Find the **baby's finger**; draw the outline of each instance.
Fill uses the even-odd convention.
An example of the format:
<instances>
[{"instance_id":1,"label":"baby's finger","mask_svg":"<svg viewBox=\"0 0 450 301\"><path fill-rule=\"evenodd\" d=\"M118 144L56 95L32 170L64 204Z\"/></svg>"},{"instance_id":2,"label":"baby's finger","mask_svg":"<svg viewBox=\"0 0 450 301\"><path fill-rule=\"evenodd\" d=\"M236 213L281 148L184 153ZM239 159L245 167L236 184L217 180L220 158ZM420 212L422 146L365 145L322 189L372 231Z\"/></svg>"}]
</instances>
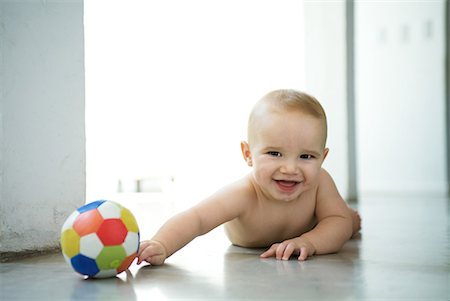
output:
<instances>
[{"instance_id":1,"label":"baby's finger","mask_svg":"<svg viewBox=\"0 0 450 301\"><path fill-rule=\"evenodd\" d=\"M300 250L300 256L298 258L299 261L305 261L307 259L308 255L308 251L306 247L301 247Z\"/></svg>"},{"instance_id":2,"label":"baby's finger","mask_svg":"<svg viewBox=\"0 0 450 301\"><path fill-rule=\"evenodd\" d=\"M285 251L287 244L285 243L280 243L277 248L276 251L276 259L279 260L283 259L283 255L285 252Z\"/></svg>"},{"instance_id":3,"label":"baby's finger","mask_svg":"<svg viewBox=\"0 0 450 301\"><path fill-rule=\"evenodd\" d=\"M139 246L138 255L142 253L150 243L151 242L143 241L145 242L141 242Z\"/></svg>"},{"instance_id":4,"label":"baby's finger","mask_svg":"<svg viewBox=\"0 0 450 301\"><path fill-rule=\"evenodd\" d=\"M155 247L151 245L149 245L144 248L143 249L141 253L140 251L139 258L138 263L139 261L139 263L145 260L147 261L152 257L156 255L160 255L155 249Z\"/></svg>"},{"instance_id":5,"label":"baby's finger","mask_svg":"<svg viewBox=\"0 0 450 301\"><path fill-rule=\"evenodd\" d=\"M295 250L296 247L295 246L293 243L289 243L285 249L283 255L282 260L289 260L290 256L292 255Z\"/></svg>"},{"instance_id":6,"label":"baby's finger","mask_svg":"<svg viewBox=\"0 0 450 301\"><path fill-rule=\"evenodd\" d=\"M275 244L273 245L267 250L260 255L261 259L262 258L274 257L275 255L276 249L278 245L279 244Z\"/></svg>"},{"instance_id":7,"label":"baby's finger","mask_svg":"<svg viewBox=\"0 0 450 301\"><path fill-rule=\"evenodd\" d=\"M138 259L137 264L139 264L143 261L143 257L142 255L143 253L147 248L149 244L148 242L142 242L139 247L139 250L137 255Z\"/></svg>"}]
</instances>

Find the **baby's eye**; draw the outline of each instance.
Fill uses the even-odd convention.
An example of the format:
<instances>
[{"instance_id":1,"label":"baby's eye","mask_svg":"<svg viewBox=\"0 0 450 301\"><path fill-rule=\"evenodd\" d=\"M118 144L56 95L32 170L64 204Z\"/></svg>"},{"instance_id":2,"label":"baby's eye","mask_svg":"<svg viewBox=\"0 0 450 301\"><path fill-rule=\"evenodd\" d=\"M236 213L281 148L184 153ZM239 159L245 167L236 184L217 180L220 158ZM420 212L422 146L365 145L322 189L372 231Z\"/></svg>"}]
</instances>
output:
<instances>
[{"instance_id":1,"label":"baby's eye","mask_svg":"<svg viewBox=\"0 0 450 301\"><path fill-rule=\"evenodd\" d=\"M301 160L302 159L309 160L314 158L314 156L309 154L304 154L300 155Z\"/></svg>"},{"instance_id":2,"label":"baby's eye","mask_svg":"<svg viewBox=\"0 0 450 301\"><path fill-rule=\"evenodd\" d=\"M281 153L276 151L270 151L266 153L269 155L275 157L281 157Z\"/></svg>"}]
</instances>

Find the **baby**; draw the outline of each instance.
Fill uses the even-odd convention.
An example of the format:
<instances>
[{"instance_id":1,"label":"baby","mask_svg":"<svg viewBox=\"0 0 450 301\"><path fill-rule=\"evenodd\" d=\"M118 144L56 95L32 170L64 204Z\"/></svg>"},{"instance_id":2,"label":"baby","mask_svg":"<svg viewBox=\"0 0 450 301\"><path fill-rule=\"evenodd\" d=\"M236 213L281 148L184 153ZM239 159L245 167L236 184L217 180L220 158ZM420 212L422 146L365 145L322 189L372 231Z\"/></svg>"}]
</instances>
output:
<instances>
[{"instance_id":1,"label":"baby","mask_svg":"<svg viewBox=\"0 0 450 301\"><path fill-rule=\"evenodd\" d=\"M293 90L276 90L265 95L255 106L250 116L248 126L248 142L241 142L242 154L248 166L252 167L252 172L243 178L226 186L195 206L169 219L159 230L151 240L141 242L138 257L138 265L145 260L153 265L161 265L170 256L198 236L202 235L223 224L231 243L238 246L252 248L270 247L261 256L263 258L274 257L280 260L287 260L293 255L297 255L300 261L306 260L308 256L338 252L347 240L360 229L360 216L348 206L340 195L331 176L321 166L329 151L326 147L327 129L326 115L320 103L314 98L304 93Z\"/></svg>"}]
</instances>

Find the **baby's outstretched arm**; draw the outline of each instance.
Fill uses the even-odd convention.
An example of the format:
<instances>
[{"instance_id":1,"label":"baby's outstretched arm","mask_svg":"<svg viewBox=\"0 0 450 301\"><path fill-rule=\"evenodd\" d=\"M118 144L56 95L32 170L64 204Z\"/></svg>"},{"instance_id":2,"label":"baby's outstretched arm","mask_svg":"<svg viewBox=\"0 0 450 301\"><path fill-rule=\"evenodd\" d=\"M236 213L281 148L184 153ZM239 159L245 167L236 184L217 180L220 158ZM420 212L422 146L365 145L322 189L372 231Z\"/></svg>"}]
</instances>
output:
<instances>
[{"instance_id":1,"label":"baby's outstretched arm","mask_svg":"<svg viewBox=\"0 0 450 301\"><path fill-rule=\"evenodd\" d=\"M247 186L237 183L228 186L214 194L202 202L191 208L172 217L162 226L151 240L141 242L138 257L138 264L144 261L146 261L153 265L158 265L163 264L166 259L198 236L203 235L218 226L234 218L239 215L245 202L241 201L246 198Z\"/></svg>"},{"instance_id":2,"label":"baby's outstretched arm","mask_svg":"<svg viewBox=\"0 0 450 301\"><path fill-rule=\"evenodd\" d=\"M165 259L180 249L196 237L208 231L202 229L202 224L201 217L198 215L196 206L171 218L163 225L152 239L141 242L138 257L138 265L143 261L146 261L153 265L160 265L164 263Z\"/></svg>"}]
</instances>

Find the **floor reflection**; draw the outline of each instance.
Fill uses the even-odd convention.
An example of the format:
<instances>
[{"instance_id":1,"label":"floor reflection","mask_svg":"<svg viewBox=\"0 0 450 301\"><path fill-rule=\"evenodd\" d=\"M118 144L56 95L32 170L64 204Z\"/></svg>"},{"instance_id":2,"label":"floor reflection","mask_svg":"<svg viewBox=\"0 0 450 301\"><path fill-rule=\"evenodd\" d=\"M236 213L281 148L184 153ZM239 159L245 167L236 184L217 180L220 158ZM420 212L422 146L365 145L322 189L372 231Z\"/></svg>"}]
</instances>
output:
<instances>
[{"instance_id":1,"label":"floor reflection","mask_svg":"<svg viewBox=\"0 0 450 301\"><path fill-rule=\"evenodd\" d=\"M300 262L294 259L287 261L280 261L273 259L259 259L262 249L247 249L231 246L220 252L205 254L197 251L194 257L190 251L182 254L171 263L157 267L150 266L136 267L136 272L133 284L137 294L147 298L159 296L168 299L237 299L244 298L278 300L285 299L293 299L298 300L299 296L306 300L319 297L324 298L331 296L338 299L357 298L361 295L359 282L353 282L357 278L353 260L344 256L333 255L316 257L304 262ZM223 265L219 267L211 261L218 261ZM323 273L326 268L327 273Z\"/></svg>"},{"instance_id":2,"label":"floor reflection","mask_svg":"<svg viewBox=\"0 0 450 301\"><path fill-rule=\"evenodd\" d=\"M74 301L79 300L107 301L112 300L138 300L134 288L133 277L129 271L126 271L115 277L102 279L84 279L80 278L80 280L75 282L76 283L73 288L70 300Z\"/></svg>"},{"instance_id":3,"label":"floor reflection","mask_svg":"<svg viewBox=\"0 0 450 301\"><path fill-rule=\"evenodd\" d=\"M347 242L339 253L313 257L304 262L299 262L294 258L288 261L278 261L272 258L259 259L263 249L249 249L232 246L220 228L197 239L168 259L165 265L156 267L132 264L130 270L110 279L85 279L73 271L60 253L0 264L0 300L202 300L241 300L245 299L260 300L408 300L447 300L450 293L449 281L450 267L448 220L449 214L448 199L377 199L363 201L358 204L358 209L363 218L363 229L361 235Z\"/></svg>"}]
</instances>

